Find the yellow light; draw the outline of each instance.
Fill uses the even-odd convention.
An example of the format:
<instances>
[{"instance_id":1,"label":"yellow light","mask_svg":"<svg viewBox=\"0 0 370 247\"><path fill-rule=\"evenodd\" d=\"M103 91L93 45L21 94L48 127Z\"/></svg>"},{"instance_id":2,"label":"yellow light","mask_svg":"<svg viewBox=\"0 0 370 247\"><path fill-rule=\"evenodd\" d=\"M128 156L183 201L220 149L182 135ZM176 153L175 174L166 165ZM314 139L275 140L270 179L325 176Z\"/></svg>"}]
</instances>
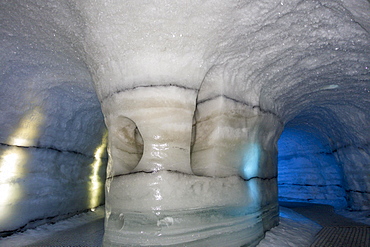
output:
<instances>
[{"instance_id":1,"label":"yellow light","mask_svg":"<svg viewBox=\"0 0 370 247\"><path fill-rule=\"evenodd\" d=\"M18 127L7 140L7 143L14 147L8 147L0 156L0 189L1 193L0 200L0 223L5 225L12 221L17 216L17 212L15 210L17 203L22 199L22 189L19 180L21 178L25 175L25 164L27 163L29 156L26 150L19 146L31 146L35 144L39 133L39 126L44 122L44 117L40 108L36 107L24 115L19 123Z\"/></svg>"},{"instance_id":2,"label":"yellow light","mask_svg":"<svg viewBox=\"0 0 370 247\"><path fill-rule=\"evenodd\" d=\"M39 135L39 127L43 124L44 120L44 116L40 108L41 107L36 107L23 116L19 124L17 129L10 137L8 141L9 145L22 146L31 146L35 145L36 140Z\"/></svg>"},{"instance_id":3,"label":"yellow light","mask_svg":"<svg viewBox=\"0 0 370 247\"><path fill-rule=\"evenodd\" d=\"M12 147L5 151L1 157L0 162L0 189L1 193L0 200L0 207L2 208L0 211L0 224L4 223L4 221L11 220L12 214L14 214L12 205L19 201L22 196L22 192L18 183L16 180L23 176L24 172L24 165L27 161L28 157L26 151L16 147Z\"/></svg>"},{"instance_id":4,"label":"yellow light","mask_svg":"<svg viewBox=\"0 0 370 247\"><path fill-rule=\"evenodd\" d=\"M90 182L91 182L89 190L90 194L89 199L90 197L89 207L93 210L98 206L99 202L99 198L102 192L102 188L103 184L99 175L99 171L101 167L102 163L102 155L104 154L107 144L107 131L103 136L101 145L99 145L94 154L94 158L95 158L94 162L90 165L92 169L92 172L90 178Z\"/></svg>"},{"instance_id":5,"label":"yellow light","mask_svg":"<svg viewBox=\"0 0 370 247\"><path fill-rule=\"evenodd\" d=\"M18 161L20 158L17 152L11 152L10 153L9 150L6 152L5 152L2 158L2 164L0 168L0 172L1 171L3 175L2 177L3 179L7 178L12 177L16 170L17 166L13 165L18 163ZM14 148L12 151L14 150L15 151Z\"/></svg>"}]
</instances>

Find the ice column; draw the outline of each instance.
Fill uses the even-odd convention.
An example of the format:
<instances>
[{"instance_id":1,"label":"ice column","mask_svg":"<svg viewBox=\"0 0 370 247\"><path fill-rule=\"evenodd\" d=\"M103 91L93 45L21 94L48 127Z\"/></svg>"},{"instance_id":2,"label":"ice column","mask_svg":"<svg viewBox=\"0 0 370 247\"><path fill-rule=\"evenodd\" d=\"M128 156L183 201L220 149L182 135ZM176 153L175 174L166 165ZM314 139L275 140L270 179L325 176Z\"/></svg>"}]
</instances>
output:
<instances>
[{"instance_id":1,"label":"ice column","mask_svg":"<svg viewBox=\"0 0 370 247\"><path fill-rule=\"evenodd\" d=\"M86 22L85 50L89 53L86 59L93 76L108 130L108 148L109 160L106 185L106 210L104 246L232 246L255 245L263 238L265 230L277 224L276 151L276 140L282 125L276 116L244 101L250 100L250 91L258 93L258 88L253 89L243 80L235 82L236 89L228 79L218 81L208 78L214 67L220 66L221 71L225 71L225 61L232 59L221 56L220 51L233 42L233 36L225 33L233 23L234 12L239 6L222 2L181 2L142 4L137 1L129 1L125 4L100 1L86 2L80 0L77 4ZM205 80L210 88L204 91L217 93L219 87L221 97L198 97ZM229 96L225 96L221 90L229 88ZM241 100L233 100L241 90ZM230 66L232 73L240 67Z\"/></svg>"},{"instance_id":2,"label":"ice column","mask_svg":"<svg viewBox=\"0 0 370 247\"><path fill-rule=\"evenodd\" d=\"M108 149L109 159L106 186L106 213L104 246L159 246L174 245L199 246L241 246L246 244L255 245L263 238L264 232L277 224L278 218L276 176L276 141L281 125L275 116L226 97L217 97L197 103L197 90L175 85L161 86L143 86L118 91L102 100L102 107L109 133Z\"/></svg>"},{"instance_id":3,"label":"ice column","mask_svg":"<svg viewBox=\"0 0 370 247\"><path fill-rule=\"evenodd\" d=\"M143 86L117 92L102 101L102 107L109 133L108 151L109 159L106 187L106 214L104 246L160 245L189 242L193 232L184 240L183 232L189 231L186 227L193 226L191 220L183 216L190 213L180 211L191 209L186 203L192 200L187 179L192 173L190 165L190 153L193 119L196 101L197 91L189 88L167 85L169 86Z\"/></svg>"}]
</instances>

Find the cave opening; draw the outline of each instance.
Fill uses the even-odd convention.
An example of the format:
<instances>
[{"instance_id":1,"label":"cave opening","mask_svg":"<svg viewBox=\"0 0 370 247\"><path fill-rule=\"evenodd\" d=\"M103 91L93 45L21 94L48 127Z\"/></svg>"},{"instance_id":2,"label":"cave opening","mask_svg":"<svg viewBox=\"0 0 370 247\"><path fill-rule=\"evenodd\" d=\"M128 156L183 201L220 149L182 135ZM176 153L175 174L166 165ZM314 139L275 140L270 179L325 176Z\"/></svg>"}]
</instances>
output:
<instances>
[{"instance_id":1,"label":"cave opening","mask_svg":"<svg viewBox=\"0 0 370 247\"><path fill-rule=\"evenodd\" d=\"M336 158L331 147L328 139L314 127L307 125L296 125L293 118L286 126L278 142L278 193L280 202L301 202L323 204L334 206L336 208L343 208L347 206L347 201L343 170Z\"/></svg>"}]
</instances>

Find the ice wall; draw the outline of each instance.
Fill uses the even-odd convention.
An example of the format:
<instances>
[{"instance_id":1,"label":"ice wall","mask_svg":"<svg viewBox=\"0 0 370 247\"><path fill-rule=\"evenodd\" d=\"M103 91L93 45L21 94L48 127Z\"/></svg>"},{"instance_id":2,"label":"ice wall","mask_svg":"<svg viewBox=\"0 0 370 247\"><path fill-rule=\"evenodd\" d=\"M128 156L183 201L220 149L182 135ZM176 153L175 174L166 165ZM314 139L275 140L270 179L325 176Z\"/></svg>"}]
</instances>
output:
<instances>
[{"instance_id":1,"label":"ice wall","mask_svg":"<svg viewBox=\"0 0 370 247\"><path fill-rule=\"evenodd\" d=\"M228 200L217 186L223 189L222 176L238 175L239 181L231 184L243 183L246 187L227 195L234 198L245 188L251 193L240 205L246 205L253 196L260 199L256 213L266 206L261 202L276 202L276 194L264 192L276 190L276 140L285 124L289 123L289 128L309 130L321 137L326 151L334 156L343 176L342 184L349 206L354 209L369 209L369 138L370 107L369 92L370 37L369 4L366 0L350 1L219 1L128 1L123 4L117 1L4 1L0 2L1 26L1 110L0 127L2 185L8 193L21 186L24 193L2 202L4 215L8 217L3 231L13 230L33 220L88 208L88 184L95 179L85 176L100 173L88 165L96 163L104 131L100 106L92 85L92 78L107 121L114 123L127 123L123 127L130 131L122 137L110 135L108 142L122 144L122 140L130 139L129 145L111 152L126 158L121 161L117 158L112 163L128 162L126 169L117 170L121 175L133 171L146 149L172 157L188 157L177 164L170 162L163 164L154 158L140 164L140 169L148 172L162 165L166 168L161 174L167 179L152 186L151 193L163 188L166 195L173 195L174 183L192 183L203 186L193 186L193 203L197 203L197 193L206 194L204 203ZM146 121L146 116L157 115L146 109L153 105L162 113L175 105L180 107L167 119L165 114ZM171 213L161 219L153 218L154 230L167 228L175 218ZM265 220L262 227L260 222L248 241L259 239L274 220ZM145 192L142 178L152 176L145 174L131 174L139 193ZM161 121L178 128L178 136L169 142L172 133L160 125ZM154 129L164 134L163 142L171 144L168 150L155 141ZM239 169L237 162L255 163L256 159L259 164L256 169ZM167 170L176 167L186 174L181 179ZM126 197L138 201L134 190L128 190ZM123 114L122 119L110 119L110 112ZM116 229L122 221L119 214L115 215ZM21 179L17 174L14 167L23 167ZM150 149L141 144L143 140L153 144ZM134 217L129 221L134 225L141 220ZM223 217L236 211L221 211ZM43 210L27 211L36 205ZM190 111L196 111L193 120ZM181 107L185 114L178 114ZM139 105L140 113L134 109Z\"/></svg>"},{"instance_id":2,"label":"ice wall","mask_svg":"<svg viewBox=\"0 0 370 247\"><path fill-rule=\"evenodd\" d=\"M105 128L100 108L89 73L72 41L73 37L66 29L72 29L68 24L76 22L70 15L65 5L59 2L25 1L0 1L1 22L0 27L1 44L0 77L0 184L0 234L5 235L12 232L46 222L54 217L60 218L86 209L95 207L104 202L103 191L105 168L101 162L106 163L103 150L99 152L98 147L102 145Z\"/></svg>"},{"instance_id":3,"label":"ice wall","mask_svg":"<svg viewBox=\"0 0 370 247\"><path fill-rule=\"evenodd\" d=\"M344 173L343 187L346 191L346 195L350 207L354 209L367 209L369 198L369 175L368 164L370 132L369 127L369 69L368 65L369 57L369 3L365 1L347 1L339 2L331 1L309 2L284 2L284 11L274 13L281 16L276 23L272 23L260 32L261 37L269 36L274 38L262 44L271 48L270 53L263 58L268 59L267 65L253 71L257 81L262 81L263 86L260 98L262 106L275 112L293 127L298 126L312 130L326 139L330 146L328 152L333 154ZM356 180L353 176L347 178L347 174L357 174ZM364 175L358 175L360 169Z\"/></svg>"},{"instance_id":4,"label":"ice wall","mask_svg":"<svg viewBox=\"0 0 370 247\"><path fill-rule=\"evenodd\" d=\"M370 206L369 197L369 173L370 175L369 166L369 145L361 146L351 145L350 145L339 148L335 154L335 155L344 169L344 186L347 193L348 206L354 210L369 210Z\"/></svg>"}]
</instances>

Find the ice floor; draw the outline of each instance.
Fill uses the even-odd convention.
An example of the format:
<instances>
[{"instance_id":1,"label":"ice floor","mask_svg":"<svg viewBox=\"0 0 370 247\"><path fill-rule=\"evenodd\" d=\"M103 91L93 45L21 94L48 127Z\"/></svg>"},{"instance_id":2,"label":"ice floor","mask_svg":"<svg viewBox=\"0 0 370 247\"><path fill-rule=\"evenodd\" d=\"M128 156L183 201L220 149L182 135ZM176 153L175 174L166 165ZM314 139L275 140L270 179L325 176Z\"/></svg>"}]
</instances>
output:
<instances>
[{"instance_id":1,"label":"ice floor","mask_svg":"<svg viewBox=\"0 0 370 247\"><path fill-rule=\"evenodd\" d=\"M349 212L342 210L339 213L357 221L355 222L335 213L331 207L327 206L311 204L291 203L283 203L280 212L280 224L276 227L266 233L265 239L261 241L258 247L309 247L316 239L316 234L326 227L339 226L365 226L366 229L370 229L370 212ZM93 247L101 245L103 234L103 227L104 207L99 207L94 212L90 212L78 215L66 220L50 225L46 225L4 238L0 240L0 247L43 246L76 246ZM368 230L363 237L370 240L369 231ZM303 217L303 214L310 218ZM320 247L326 246L321 244Z\"/></svg>"}]
</instances>

